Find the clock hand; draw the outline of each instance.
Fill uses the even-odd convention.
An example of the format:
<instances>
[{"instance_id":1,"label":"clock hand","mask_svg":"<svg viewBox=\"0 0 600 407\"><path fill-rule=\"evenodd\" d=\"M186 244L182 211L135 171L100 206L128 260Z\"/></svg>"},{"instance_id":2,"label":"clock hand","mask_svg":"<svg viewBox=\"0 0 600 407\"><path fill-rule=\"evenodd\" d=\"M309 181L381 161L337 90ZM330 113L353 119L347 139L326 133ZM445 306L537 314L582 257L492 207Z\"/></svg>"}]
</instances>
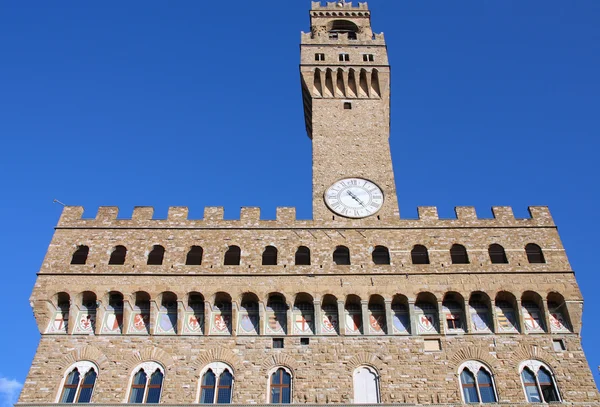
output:
<instances>
[{"instance_id":1,"label":"clock hand","mask_svg":"<svg viewBox=\"0 0 600 407\"><path fill-rule=\"evenodd\" d=\"M365 204L354 194L348 190L347 193L357 202L362 206L365 207Z\"/></svg>"}]
</instances>

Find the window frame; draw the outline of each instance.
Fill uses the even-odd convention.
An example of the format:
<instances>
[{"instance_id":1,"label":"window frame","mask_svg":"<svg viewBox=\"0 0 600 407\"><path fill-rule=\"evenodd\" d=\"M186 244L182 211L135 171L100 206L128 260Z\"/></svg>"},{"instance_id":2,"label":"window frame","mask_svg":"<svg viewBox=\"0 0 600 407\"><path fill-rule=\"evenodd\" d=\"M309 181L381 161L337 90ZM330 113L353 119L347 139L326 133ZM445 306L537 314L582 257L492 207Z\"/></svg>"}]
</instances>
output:
<instances>
[{"instance_id":1,"label":"window frame","mask_svg":"<svg viewBox=\"0 0 600 407\"><path fill-rule=\"evenodd\" d=\"M358 404L356 401L356 395L355 376L359 370L365 369L369 371L374 374L376 378L375 382L376 392L376 403L381 403L381 396L380 381L381 377L378 370L372 366L368 365L360 365L353 370L352 378L353 392L353 404Z\"/></svg>"},{"instance_id":2,"label":"window frame","mask_svg":"<svg viewBox=\"0 0 600 407\"><path fill-rule=\"evenodd\" d=\"M268 383L266 397L266 404L294 404L293 399L293 395L294 375L292 371L287 367L282 365L279 365L269 370L267 377ZM280 403L274 403L271 401L272 379L273 377L280 368L286 373L290 375L290 382L289 386L290 394L290 402L288 403L278 402ZM282 399L283 391L280 394L280 399ZM283 384L281 384L279 389L283 389ZM282 378L283 381L283 375Z\"/></svg>"},{"instance_id":3,"label":"window frame","mask_svg":"<svg viewBox=\"0 0 600 407\"><path fill-rule=\"evenodd\" d=\"M542 368L546 371L552 380L551 384L557 396L558 400L550 403L562 403L563 401L557 385L555 376L553 370L546 364L538 360L527 360L520 363L519 368L519 375L524 393L525 399L528 403L534 403L529 401L528 395L522 374L526 367L533 373L535 379L535 383L540 399L540 403L549 404L545 399L544 394L542 390L540 381L538 376L539 372Z\"/></svg>"},{"instance_id":4,"label":"window frame","mask_svg":"<svg viewBox=\"0 0 600 407\"><path fill-rule=\"evenodd\" d=\"M90 402L80 404L91 404L99 374L99 369L97 365L91 361L83 360L70 365L68 369L65 369L65 373L60 383L59 389L54 403L61 403L65 390L65 384L68 377L76 368L79 374L79 380L76 386L76 392L72 402L67 404L79 404L79 399L84 381L87 374L92 370L94 370L96 374L96 379L94 383L90 397Z\"/></svg>"},{"instance_id":5,"label":"window frame","mask_svg":"<svg viewBox=\"0 0 600 407\"><path fill-rule=\"evenodd\" d=\"M204 404L231 404L233 399L233 394L235 382L235 373L233 368L229 365L223 362L212 362L204 367L201 371L199 376L198 385L198 389L195 403ZM220 384L221 374L226 371L227 371L231 374L232 378L230 389L230 399L228 403L217 403ZM202 383L205 375L210 369L215 376L215 384L213 388L214 392L213 397L213 403L205 403L201 400L202 394L202 389L206 387L202 385Z\"/></svg>"},{"instance_id":6,"label":"window frame","mask_svg":"<svg viewBox=\"0 0 600 407\"><path fill-rule=\"evenodd\" d=\"M163 376L158 397L158 403L148 403L151 404L160 404L160 402L164 388L165 370L163 366L159 362L149 361L140 364L135 367L130 375L129 384L124 403L127 404L133 404L129 401L131 396L133 388L135 377L142 369L146 375L146 382L144 386L144 391L143 400L141 404L148 404L147 401L148 395L150 388L150 383L152 379L153 374L158 370L162 373Z\"/></svg>"},{"instance_id":7,"label":"window frame","mask_svg":"<svg viewBox=\"0 0 600 407\"><path fill-rule=\"evenodd\" d=\"M461 395L461 399L464 404L491 404L498 403L499 398L493 372L488 366L478 361L470 360L461 364L457 370L459 390ZM496 400L492 402L483 402L482 399L480 389L478 374L482 369L489 374L491 381L491 386ZM476 390L478 398L478 402L468 402L465 400L464 387L461 376L465 369L469 371L474 377L474 386Z\"/></svg>"}]
</instances>

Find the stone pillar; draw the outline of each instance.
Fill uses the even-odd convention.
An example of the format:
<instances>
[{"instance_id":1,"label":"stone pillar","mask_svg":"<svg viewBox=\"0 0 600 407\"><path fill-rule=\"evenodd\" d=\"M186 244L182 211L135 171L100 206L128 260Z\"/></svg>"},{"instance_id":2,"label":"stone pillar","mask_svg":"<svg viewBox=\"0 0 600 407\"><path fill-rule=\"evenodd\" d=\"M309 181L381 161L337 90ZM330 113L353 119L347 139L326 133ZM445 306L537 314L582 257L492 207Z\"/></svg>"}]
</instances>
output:
<instances>
[{"instance_id":1,"label":"stone pillar","mask_svg":"<svg viewBox=\"0 0 600 407\"><path fill-rule=\"evenodd\" d=\"M466 298L464 301L464 307L465 327L465 332L467 333L471 333L475 332L472 321L471 316L471 312L469 302Z\"/></svg>"},{"instance_id":2,"label":"stone pillar","mask_svg":"<svg viewBox=\"0 0 600 407\"><path fill-rule=\"evenodd\" d=\"M94 329L94 333L98 336L101 332L101 330L103 322L106 309L104 305L101 300L97 300L96 303L96 320Z\"/></svg>"},{"instance_id":3,"label":"stone pillar","mask_svg":"<svg viewBox=\"0 0 600 407\"><path fill-rule=\"evenodd\" d=\"M183 326L185 317L185 313L186 307L184 302L178 299L177 304L177 317L176 334L180 335L183 331Z\"/></svg>"},{"instance_id":4,"label":"stone pillar","mask_svg":"<svg viewBox=\"0 0 600 407\"><path fill-rule=\"evenodd\" d=\"M259 317L258 328L258 335L264 335L266 331L266 325L264 324L268 323L267 318L267 316L265 306L263 302L259 302L258 305L258 313Z\"/></svg>"},{"instance_id":5,"label":"stone pillar","mask_svg":"<svg viewBox=\"0 0 600 407\"><path fill-rule=\"evenodd\" d=\"M292 335L293 333L293 304L291 305L288 303L286 303L287 307L286 316L286 335Z\"/></svg>"},{"instance_id":6,"label":"stone pillar","mask_svg":"<svg viewBox=\"0 0 600 407\"><path fill-rule=\"evenodd\" d=\"M370 326L369 319L368 304L368 300L361 300L362 323L363 327L362 326L363 335L368 335L369 331L368 327Z\"/></svg>"},{"instance_id":7,"label":"stone pillar","mask_svg":"<svg viewBox=\"0 0 600 407\"><path fill-rule=\"evenodd\" d=\"M345 305L344 301L340 300L337 301L338 317L338 326L339 334L343 336L347 335L346 334L346 329L345 320L346 322L345 313Z\"/></svg>"},{"instance_id":8,"label":"stone pillar","mask_svg":"<svg viewBox=\"0 0 600 407\"><path fill-rule=\"evenodd\" d=\"M322 320L321 305L320 300L315 300L313 301L314 311L314 334L317 335L321 335L322 333Z\"/></svg>"},{"instance_id":9,"label":"stone pillar","mask_svg":"<svg viewBox=\"0 0 600 407\"><path fill-rule=\"evenodd\" d=\"M496 308L494 303L490 302L490 306L489 315L491 315L492 321L491 319L491 324L490 328L493 333L498 333L498 328L497 313Z\"/></svg>"},{"instance_id":10,"label":"stone pillar","mask_svg":"<svg viewBox=\"0 0 600 407\"><path fill-rule=\"evenodd\" d=\"M547 304L547 302L542 300L540 305L541 320L544 325L543 327L542 327L545 332L550 333L551 333L551 329L549 316L549 312Z\"/></svg>"},{"instance_id":11,"label":"stone pillar","mask_svg":"<svg viewBox=\"0 0 600 407\"><path fill-rule=\"evenodd\" d=\"M129 300L124 299L123 302L123 334L127 334L129 333L129 329L132 312L132 308Z\"/></svg>"},{"instance_id":12,"label":"stone pillar","mask_svg":"<svg viewBox=\"0 0 600 407\"><path fill-rule=\"evenodd\" d=\"M516 315L518 319L517 323L519 328L520 333L525 334L526 332L525 326L523 313L522 310L521 301L517 299L516 302L517 306L517 310L515 310L515 315Z\"/></svg>"},{"instance_id":13,"label":"stone pillar","mask_svg":"<svg viewBox=\"0 0 600 407\"><path fill-rule=\"evenodd\" d=\"M149 303L150 308L149 311L149 327L148 331L150 335L154 335L156 330L156 326L158 321L159 311L159 306L156 301L157 300L150 300Z\"/></svg>"},{"instance_id":14,"label":"stone pillar","mask_svg":"<svg viewBox=\"0 0 600 407\"><path fill-rule=\"evenodd\" d=\"M211 305L209 301L205 301L204 320L204 335L209 335L210 331L210 321L212 317L212 312Z\"/></svg>"},{"instance_id":15,"label":"stone pillar","mask_svg":"<svg viewBox=\"0 0 600 407\"><path fill-rule=\"evenodd\" d=\"M413 337L414 336L418 335L417 322L416 317L417 319L417 316L415 306L415 302L409 300L409 311L410 329L410 333Z\"/></svg>"},{"instance_id":16,"label":"stone pillar","mask_svg":"<svg viewBox=\"0 0 600 407\"><path fill-rule=\"evenodd\" d=\"M440 334L445 335L446 334L445 317L443 310L443 305L442 301L438 301L438 318Z\"/></svg>"},{"instance_id":17,"label":"stone pillar","mask_svg":"<svg viewBox=\"0 0 600 407\"><path fill-rule=\"evenodd\" d=\"M386 327L386 333L389 335L393 335L393 318L392 305L392 301L390 300L385 300L385 305Z\"/></svg>"},{"instance_id":18,"label":"stone pillar","mask_svg":"<svg viewBox=\"0 0 600 407\"><path fill-rule=\"evenodd\" d=\"M79 308L73 300L71 298L70 302L68 319L67 326L67 334L71 335L73 333L76 323L79 310Z\"/></svg>"},{"instance_id":19,"label":"stone pillar","mask_svg":"<svg viewBox=\"0 0 600 407\"><path fill-rule=\"evenodd\" d=\"M232 336L237 336L237 332L238 322L239 312L238 305L236 301L232 301L231 306L231 332Z\"/></svg>"}]
</instances>

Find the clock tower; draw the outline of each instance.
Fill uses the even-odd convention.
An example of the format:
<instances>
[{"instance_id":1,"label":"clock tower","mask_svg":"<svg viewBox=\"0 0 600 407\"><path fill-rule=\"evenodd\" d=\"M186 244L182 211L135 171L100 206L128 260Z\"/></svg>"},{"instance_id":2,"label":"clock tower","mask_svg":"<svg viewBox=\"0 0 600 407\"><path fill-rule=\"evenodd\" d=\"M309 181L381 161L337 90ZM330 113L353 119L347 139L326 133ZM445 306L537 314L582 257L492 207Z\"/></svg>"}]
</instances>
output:
<instances>
[{"instance_id":1,"label":"clock tower","mask_svg":"<svg viewBox=\"0 0 600 407\"><path fill-rule=\"evenodd\" d=\"M311 33L302 33L301 50L301 71L305 119L307 132L313 143L313 220L329 220L344 221L350 219L384 220L399 217L399 213L389 144L390 126L390 68L383 34L373 34L370 22L370 12L366 3L359 3L357 7L343 1L329 2L324 6L319 2L312 2L311 17Z\"/></svg>"}]
</instances>

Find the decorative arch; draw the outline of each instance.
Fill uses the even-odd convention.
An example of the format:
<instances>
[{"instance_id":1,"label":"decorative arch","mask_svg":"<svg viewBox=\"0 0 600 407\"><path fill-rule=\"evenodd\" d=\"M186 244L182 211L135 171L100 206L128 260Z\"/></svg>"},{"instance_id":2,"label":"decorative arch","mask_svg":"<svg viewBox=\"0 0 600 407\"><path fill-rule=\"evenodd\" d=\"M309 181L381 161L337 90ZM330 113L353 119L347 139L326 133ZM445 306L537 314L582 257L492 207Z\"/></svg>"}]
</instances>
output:
<instances>
[{"instance_id":1,"label":"decorative arch","mask_svg":"<svg viewBox=\"0 0 600 407\"><path fill-rule=\"evenodd\" d=\"M105 354L98 349L92 346L85 346L74 350L68 353L63 357L59 363L60 370L65 370L77 362L85 360L92 362L98 366L102 370L106 369L109 365L109 361Z\"/></svg>"},{"instance_id":2,"label":"decorative arch","mask_svg":"<svg viewBox=\"0 0 600 407\"><path fill-rule=\"evenodd\" d=\"M352 374L357 367L364 366L368 366L373 368L379 376L382 366L381 361L378 356L372 353L366 352L360 352L351 358L346 365L348 371Z\"/></svg>"},{"instance_id":3,"label":"decorative arch","mask_svg":"<svg viewBox=\"0 0 600 407\"><path fill-rule=\"evenodd\" d=\"M528 360L538 360L542 362L554 370L556 369L555 359L547 352L542 349L541 347L533 345L521 345L516 347L514 351L509 358L510 366L519 366L523 361Z\"/></svg>"},{"instance_id":4,"label":"decorative arch","mask_svg":"<svg viewBox=\"0 0 600 407\"><path fill-rule=\"evenodd\" d=\"M231 351L227 349L223 348L213 348L205 351L199 354L197 359L192 365L196 372L196 378L198 378L203 368L211 363L216 362L220 362L224 363L228 365L234 370L234 374L241 369L241 362L238 357Z\"/></svg>"},{"instance_id":5,"label":"decorative arch","mask_svg":"<svg viewBox=\"0 0 600 407\"><path fill-rule=\"evenodd\" d=\"M499 362L497 358L492 356L489 352L484 349L480 347L470 346L457 350L451 357L450 359L457 367L465 362L475 360L480 362L486 365L491 369L493 373L499 369Z\"/></svg>"},{"instance_id":6,"label":"decorative arch","mask_svg":"<svg viewBox=\"0 0 600 407\"><path fill-rule=\"evenodd\" d=\"M263 361L261 366L264 373L265 377L269 377L269 373L274 369L278 367L284 367L290 370L293 378L295 377L297 368L297 363L295 359L287 355L281 354L277 354L275 355L271 355Z\"/></svg>"},{"instance_id":7,"label":"decorative arch","mask_svg":"<svg viewBox=\"0 0 600 407\"><path fill-rule=\"evenodd\" d=\"M159 348L155 347L147 347L139 352L135 352L124 364L125 367L128 371L140 365L141 363L149 361L156 362L163 365L167 369L171 367L174 363L174 358L169 354L163 350Z\"/></svg>"}]
</instances>

